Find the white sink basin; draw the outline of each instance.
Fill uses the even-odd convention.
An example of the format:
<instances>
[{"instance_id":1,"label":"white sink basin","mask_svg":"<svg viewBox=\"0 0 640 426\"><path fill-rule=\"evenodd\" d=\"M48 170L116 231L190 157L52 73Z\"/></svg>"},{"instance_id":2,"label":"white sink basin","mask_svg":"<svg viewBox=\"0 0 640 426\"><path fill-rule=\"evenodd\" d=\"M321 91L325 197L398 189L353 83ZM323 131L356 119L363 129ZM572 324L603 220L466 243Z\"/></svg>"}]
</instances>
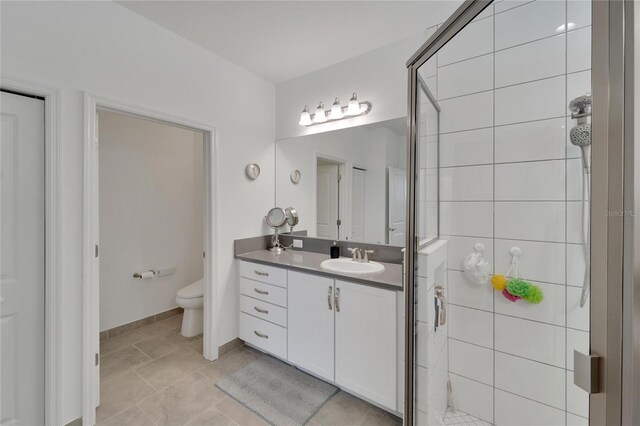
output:
<instances>
[{"instance_id":1,"label":"white sink basin","mask_svg":"<svg viewBox=\"0 0 640 426\"><path fill-rule=\"evenodd\" d=\"M374 274L383 272L385 268L382 264L375 262L357 262L347 258L339 258L335 259L327 259L321 263L321 268L327 271L338 273L341 273L353 275L363 275Z\"/></svg>"}]
</instances>

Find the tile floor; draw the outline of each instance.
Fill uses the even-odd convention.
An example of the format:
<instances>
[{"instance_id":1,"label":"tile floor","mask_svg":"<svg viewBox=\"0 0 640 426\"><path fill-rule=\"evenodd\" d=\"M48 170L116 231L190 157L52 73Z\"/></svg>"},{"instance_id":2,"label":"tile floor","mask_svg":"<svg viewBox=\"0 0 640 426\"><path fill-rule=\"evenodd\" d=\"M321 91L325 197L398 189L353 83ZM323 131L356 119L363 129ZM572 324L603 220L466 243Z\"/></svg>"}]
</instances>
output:
<instances>
[{"instance_id":1,"label":"tile floor","mask_svg":"<svg viewBox=\"0 0 640 426\"><path fill-rule=\"evenodd\" d=\"M471 415L458 410L454 411L448 408L444 418L444 424L448 426L456 425L489 426L492 424L486 422Z\"/></svg>"},{"instance_id":2,"label":"tile floor","mask_svg":"<svg viewBox=\"0 0 640 426\"><path fill-rule=\"evenodd\" d=\"M196 425L200 426L237 425L243 426L266 425L263 420L214 386L217 381L256 359L260 354L247 347L240 347L213 362L205 360L202 356L202 337L185 338L180 335L182 316L178 315L128 332L101 343L101 403L97 411L98 424L107 426ZM340 390L307 424L318 426L377 425L401 425L400 419L370 404Z\"/></svg>"}]
</instances>

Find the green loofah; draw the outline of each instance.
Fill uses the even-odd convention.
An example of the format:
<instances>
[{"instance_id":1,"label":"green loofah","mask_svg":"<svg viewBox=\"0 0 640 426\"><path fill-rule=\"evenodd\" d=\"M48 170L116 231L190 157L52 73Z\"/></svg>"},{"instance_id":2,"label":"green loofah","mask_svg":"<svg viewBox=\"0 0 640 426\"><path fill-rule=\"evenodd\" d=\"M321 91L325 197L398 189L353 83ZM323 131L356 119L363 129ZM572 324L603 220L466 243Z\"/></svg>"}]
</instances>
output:
<instances>
[{"instance_id":1,"label":"green loofah","mask_svg":"<svg viewBox=\"0 0 640 426\"><path fill-rule=\"evenodd\" d=\"M515 296L521 297L526 299L531 289L532 285L526 281L518 278L513 278L508 281L506 288L509 293Z\"/></svg>"},{"instance_id":2,"label":"green loofah","mask_svg":"<svg viewBox=\"0 0 640 426\"><path fill-rule=\"evenodd\" d=\"M530 303L534 304L538 304L543 300L544 296L542 291L539 287L535 285L531 285L529 291L527 295L523 297L523 299Z\"/></svg>"}]
</instances>

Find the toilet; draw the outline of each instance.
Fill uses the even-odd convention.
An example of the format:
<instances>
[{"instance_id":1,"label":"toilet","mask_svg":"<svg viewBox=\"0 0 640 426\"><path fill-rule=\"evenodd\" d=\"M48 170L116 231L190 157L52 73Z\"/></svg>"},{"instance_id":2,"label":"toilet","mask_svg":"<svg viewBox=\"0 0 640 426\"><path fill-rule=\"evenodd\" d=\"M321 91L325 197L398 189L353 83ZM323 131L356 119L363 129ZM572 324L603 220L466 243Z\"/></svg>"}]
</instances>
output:
<instances>
[{"instance_id":1,"label":"toilet","mask_svg":"<svg viewBox=\"0 0 640 426\"><path fill-rule=\"evenodd\" d=\"M203 278L179 290L176 294L176 301L177 305L183 308L184 312L181 331L181 334L186 337L192 337L203 333L203 295L204 287Z\"/></svg>"}]
</instances>

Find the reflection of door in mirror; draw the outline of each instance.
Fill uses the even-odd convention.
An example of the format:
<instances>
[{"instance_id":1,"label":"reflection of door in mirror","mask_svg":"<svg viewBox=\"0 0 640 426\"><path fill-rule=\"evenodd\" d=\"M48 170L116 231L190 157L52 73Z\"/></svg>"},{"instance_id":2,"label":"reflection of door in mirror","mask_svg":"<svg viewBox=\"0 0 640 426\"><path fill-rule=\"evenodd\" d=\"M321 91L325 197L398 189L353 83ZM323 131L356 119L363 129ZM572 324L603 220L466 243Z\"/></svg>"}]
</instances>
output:
<instances>
[{"instance_id":1,"label":"reflection of door in mirror","mask_svg":"<svg viewBox=\"0 0 640 426\"><path fill-rule=\"evenodd\" d=\"M318 158L317 173L317 237L322 238L338 239L339 227L339 164L331 163Z\"/></svg>"},{"instance_id":2,"label":"reflection of door in mirror","mask_svg":"<svg viewBox=\"0 0 640 426\"><path fill-rule=\"evenodd\" d=\"M366 170L358 167L353 167L352 174L352 183L351 200L352 204L351 219L351 234L347 239L357 242L365 242L365 202L366 180Z\"/></svg>"},{"instance_id":3,"label":"reflection of door in mirror","mask_svg":"<svg viewBox=\"0 0 640 426\"><path fill-rule=\"evenodd\" d=\"M387 243L396 246L403 246L405 243L405 220L406 188L406 169L389 167L388 171L388 238Z\"/></svg>"}]
</instances>

